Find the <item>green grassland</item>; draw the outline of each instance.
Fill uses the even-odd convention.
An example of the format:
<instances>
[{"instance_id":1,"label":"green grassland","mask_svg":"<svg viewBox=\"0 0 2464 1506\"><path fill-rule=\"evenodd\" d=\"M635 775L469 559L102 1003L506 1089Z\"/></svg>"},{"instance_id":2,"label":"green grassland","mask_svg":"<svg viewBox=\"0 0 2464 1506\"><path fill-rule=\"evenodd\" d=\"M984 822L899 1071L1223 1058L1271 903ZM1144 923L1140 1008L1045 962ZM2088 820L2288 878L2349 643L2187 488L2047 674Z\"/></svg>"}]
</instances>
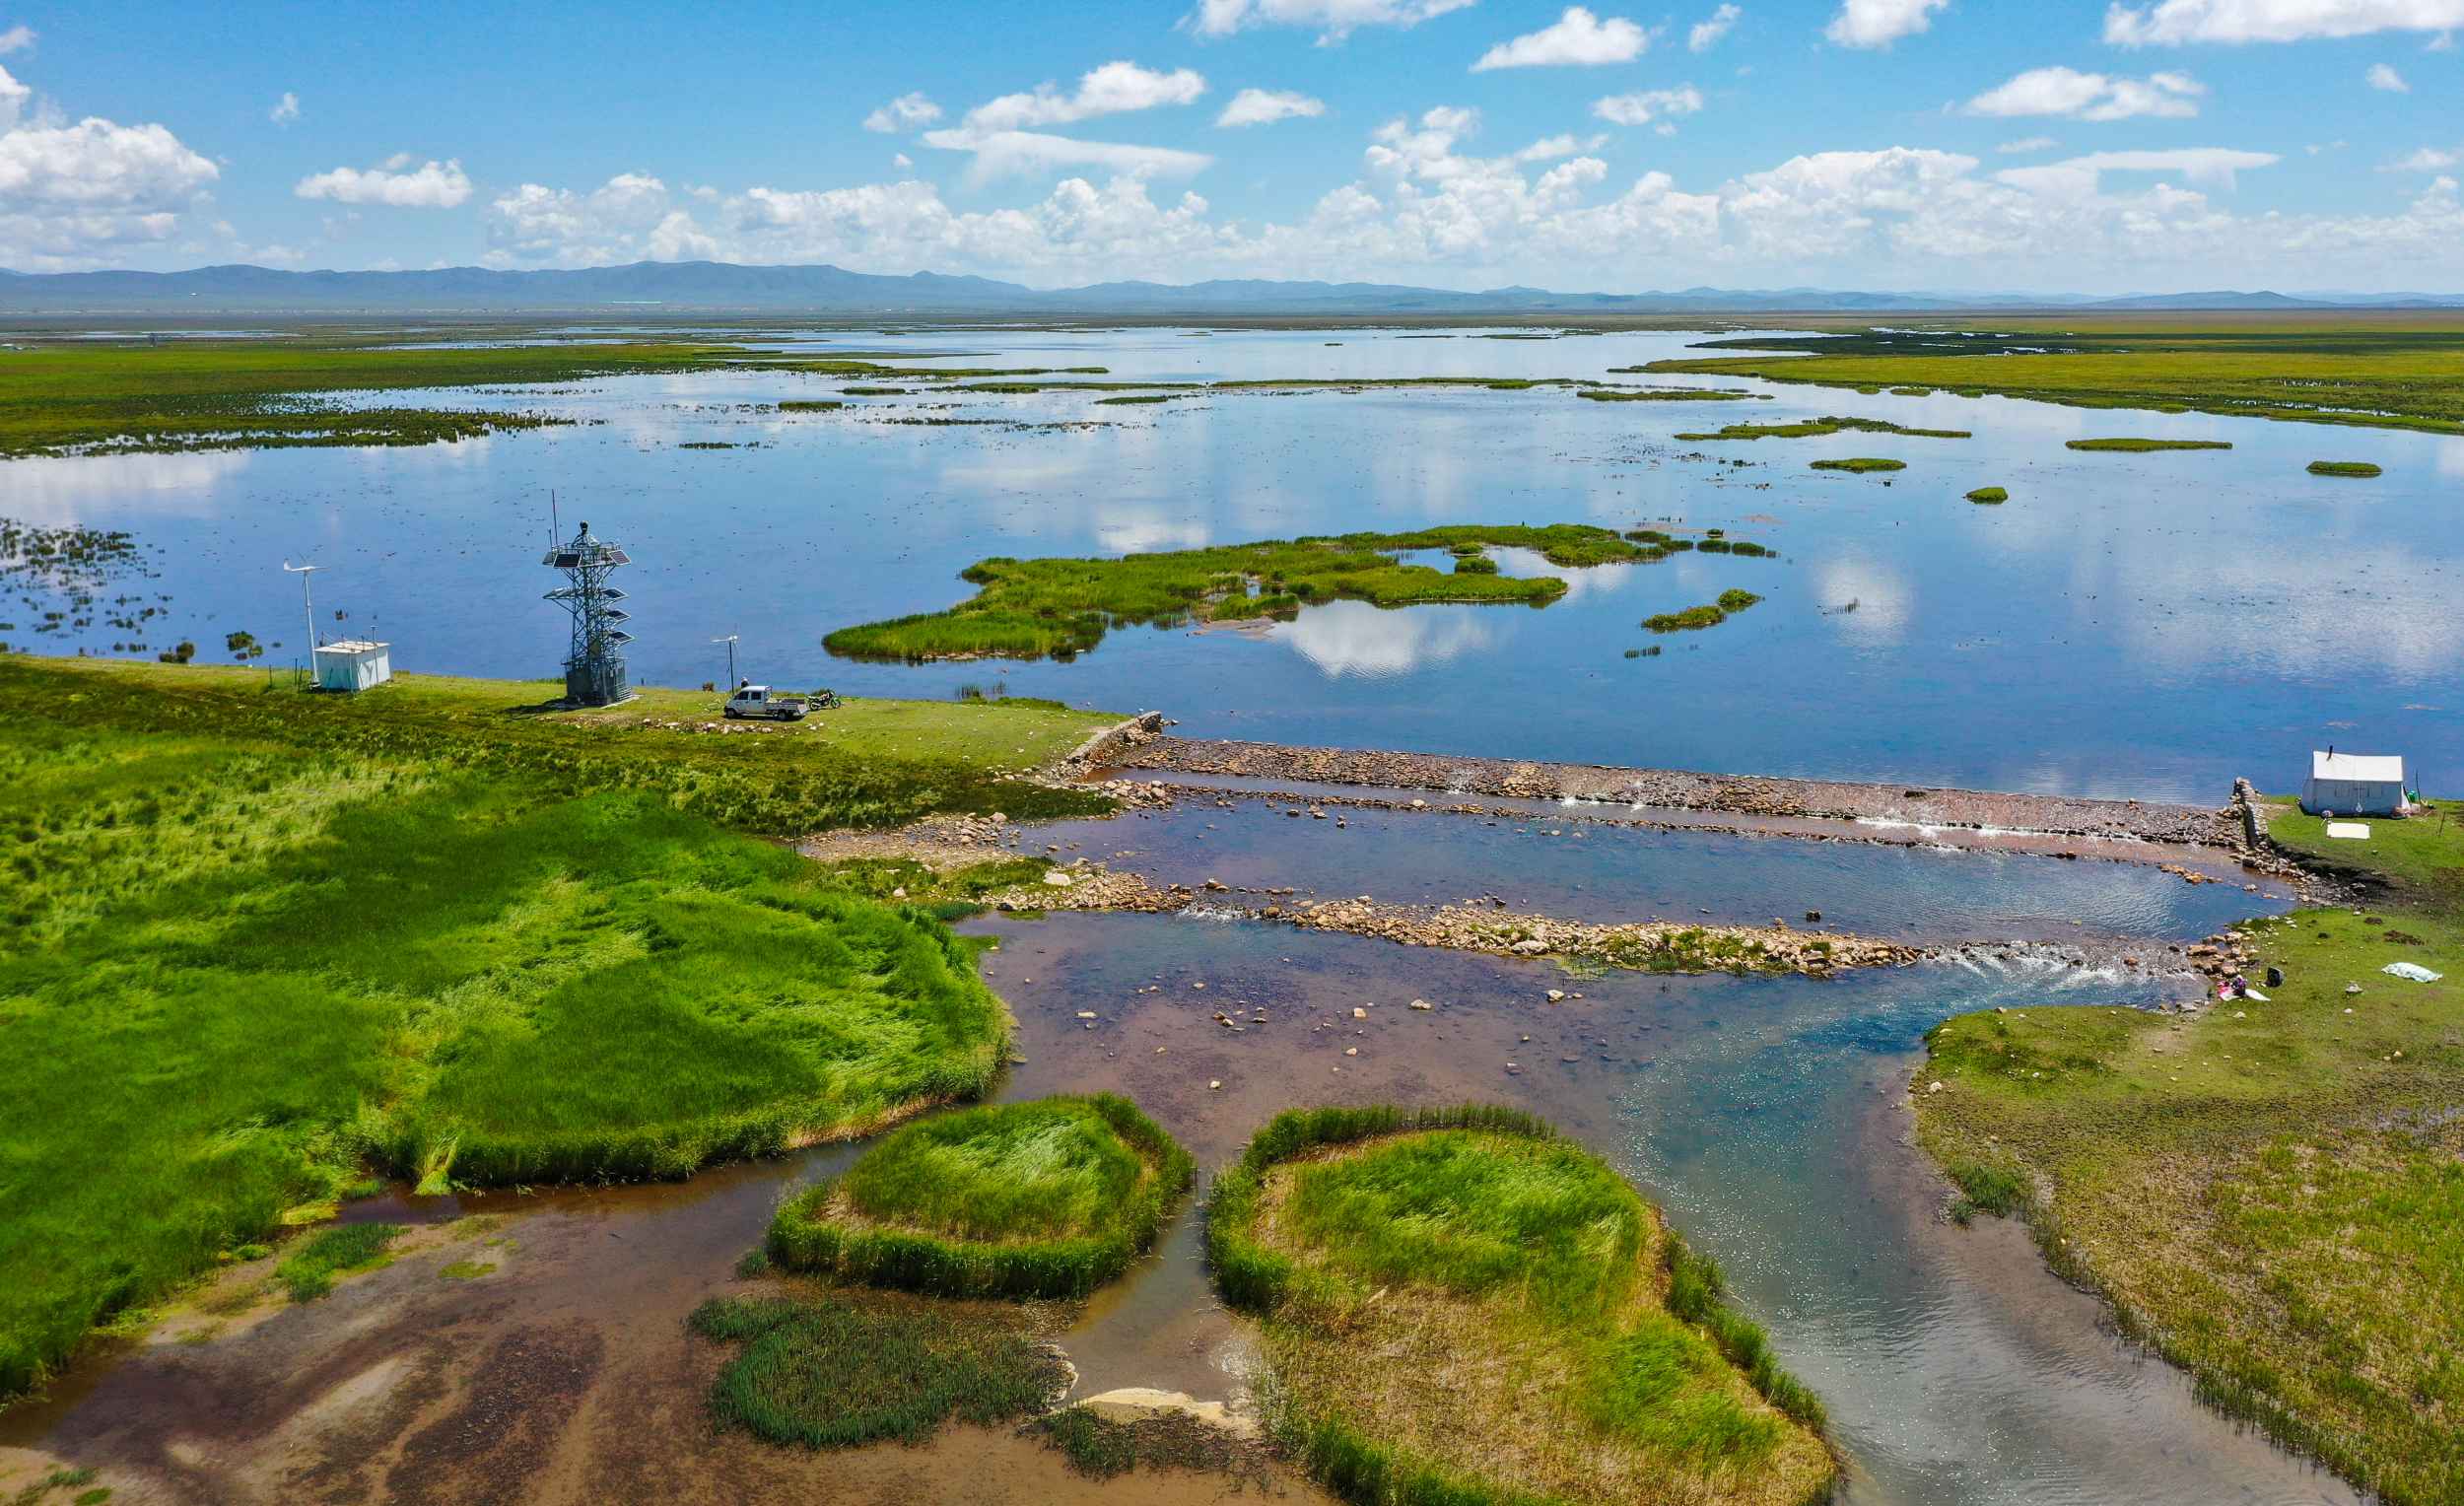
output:
<instances>
[{"instance_id":1,"label":"green grassland","mask_svg":"<svg viewBox=\"0 0 2464 1506\"><path fill-rule=\"evenodd\" d=\"M781 1205L768 1238L769 1257L782 1267L944 1297L1082 1298L1119 1275L1151 1244L1166 1217L1188 1192L1196 1168L1185 1151L1125 1098L1103 1094L964 1109L901 1128L870 1148L841 1177L804 1190Z\"/></svg>"},{"instance_id":2,"label":"green grassland","mask_svg":"<svg viewBox=\"0 0 2464 1506\"><path fill-rule=\"evenodd\" d=\"M971 951L927 913L852 893L789 852L721 828L779 834L955 809L1080 808L1081 797L997 779L992 769L1073 744L1093 719L1035 708L851 705L822 736L685 733L641 726L642 707L566 718L539 710L544 687L411 679L349 699L270 685L263 671L0 657L1 1025L12 1051L0 1121L0 1396L36 1383L95 1324L157 1299L232 1246L319 1216L374 1173L443 1185L680 1174L708 1161L870 1130L925 1104L979 1093L999 1062L1008 1015L977 978Z\"/></svg>"},{"instance_id":3,"label":"green grassland","mask_svg":"<svg viewBox=\"0 0 2464 1506\"><path fill-rule=\"evenodd\" d=\"M1658 534L1625 535L1587 524L1453 525L1401 533L1359 533L1092 559L988 559L961 574L980 588L975 596L949 609L840 629L823 640L829 651L850 657L918 660L982 656L1065 657L1092 650L1113 626L1287 617L1307 603L1346 597L1388 607L1436 602L1546 604L1567 590L1561 579L1444 571L1394 559L1394 551L1450 549L1459 545L1526 548L1564 568L1664 559L1671 541Z\"/></svg>"},{"instance_id":4,"label":"green grassland","mask_svg":"<svg viewBox=\"0 0 2464 1506\"><path fill-rule=\"evenodd\" d=\"M1910 386L1972 395L1992 394L2087 407L2187 412L2464 434L2464 329L2451 319L2256 319L2171 316L2164 319L2014 320L1918 330L1871 330L1828 336L1737 338L1701 346L1765 353L1657 361L1651 371L1862 388Z\"/></svg>"},{"instance_id":5,"label":"green grassland","mask_svg":"<svg viewBox=\"0 0 2464 1506\"><path fill-rule=\"evenodd\" d=\"M1827 1498L1836 1474L1815 1399L1777 1368L1758 1330L1723 1305L1717 1270L1689 1253L1614 1171L1523 1114L1476 1107L1418 1113L1389 1109L1291 1111L1271 1122L1216 1183L1208 1215L1208 1256L1227 1301L1258 1316L1268 1369L1269 1425L1280 1442L1337 1495L1358 1502L1801 1502Z\"/></svg>"},{"instance_id":6,"label":"green grassland","mask_svg":"<svg viewBox=\"0 0 2464 1506\"><path fill-rule=\"evenodd\" d=\"M2108 1296L2126 1328L2189 1370L2204 1398L2398 1506L2464 1499L2464 1367L2452 1339L2464 1327L2464 826L2432 816L2374 822L2368 843L2328 842L2317 819L2275 810L2269 834L2285 848L2377 867L2385 884L2366 913L2323 908L2243 926L2261 962L2285 972L2269 1002L2228 1000L2187 1016L2105 1008L2050 1007L1958 1016L1935 1030L1917 1083L1919 1138L1963 1189L1963 1204L2023 1213L2056 1268ZM2447 977L2424 986L2379 971L2391 961L2414 961Z\"/></svg>"}]
</instances>

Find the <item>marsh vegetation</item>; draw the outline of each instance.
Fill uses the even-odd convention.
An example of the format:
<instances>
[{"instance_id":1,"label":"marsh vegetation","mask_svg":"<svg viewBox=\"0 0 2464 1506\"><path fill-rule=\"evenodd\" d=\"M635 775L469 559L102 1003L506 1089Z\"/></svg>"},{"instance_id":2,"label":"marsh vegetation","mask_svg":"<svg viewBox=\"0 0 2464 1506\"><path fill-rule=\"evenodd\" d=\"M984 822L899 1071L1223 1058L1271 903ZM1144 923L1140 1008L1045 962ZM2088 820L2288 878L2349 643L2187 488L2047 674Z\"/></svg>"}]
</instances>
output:
<instances>
[{"instance_id":1,"label":"marsh vegetation","mask_svg":"<svg viewBox=\"0 0 2464 1506\"><path fill-rule=\"evenodd\" d=\"M2203 450L2224 450L2233 448L2229 442L2190 440L2171 440L2122 437L2108 438L2076 439L2065 442L2066 447L2075 451L2140 453Z\"/></svg>"},{"instance_id":2,"label":"marsh vegetation","mask_svg":"<svg viewBox=\"0 0 2464 1506\"><path fill-rule=\"evenodd\" d=\"M2382 472L2380 465L2369 462L2314 460L2305 467L2308 473L2315 476L2363 479L2378 477Z\"/></svg>"},{"instance_id":3,"label":"marsh vegetation","mask_svg":"<svg viewBox=\"0 0 2464 1506\"><path fill-rule=\"evenodd\" d=\"M1278 1442L1335 1493L1352 1501L1801 1502L1825 1498L1836 1473L1816 1401L1772 1363L1757 1329L1725 1306L1716 1272L1692 1257L1614 1171L1525 1114L1477 1106L1455 1110L1331 1109L1286 1112L1266 1127L1216 1183L1206 1227L1209 1259L1226 1301L1257 1316L1271 1376L1269 1425Z\"/></svg>"},{"instance_id":4,"label":"marsh vegetation","mask_svg":"<svg viewBox=\"0 0 2464 1506\"><path fill-rule=\"evenodd\" d=\"M1822 458L1810 462L1811 469L1836 471L1860 474L1899 471L1905 468L1905 462L1897 459L1874 457Z\"/></svg>"}]
</instances>

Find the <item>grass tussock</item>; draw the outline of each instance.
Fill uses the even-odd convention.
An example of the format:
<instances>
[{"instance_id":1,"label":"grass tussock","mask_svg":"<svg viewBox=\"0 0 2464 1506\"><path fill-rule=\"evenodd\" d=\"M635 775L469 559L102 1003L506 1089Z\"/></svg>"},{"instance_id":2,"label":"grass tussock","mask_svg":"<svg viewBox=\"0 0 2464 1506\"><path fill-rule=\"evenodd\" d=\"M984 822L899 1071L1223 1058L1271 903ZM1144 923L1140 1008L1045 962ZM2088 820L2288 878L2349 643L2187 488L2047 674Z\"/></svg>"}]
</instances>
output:
<instances>
[{"instance_id":1,"label":"grass tussock","mask_svg":"<svg viewBox=\"0 0 2464 1506\"><path fill-rule=\"evenodd\" d=\"M1124 1098L1101 1094L960 1110L906 1126L877 1142L841 1177L805 1190L781 1205L767 1247L774 1265L855 1282L948 1297L1082 1298L1119 1275L1147 1248L1194 1180L1194 1163L1168 1134Z\"/></svg>"},{"instance_id":2,"label":"grass tussock","mask_svg":"<svg viewBox=\"0 0 2464 1506\"><path fill-rule=\"evenodd\" d=\"M10 1043L9 1176L0 1178L0 1396L34 1385L96 1325L161 1297L222 1255L365 1191L372 1171L428 1186L680 1175L708 1162L866 1130L927 1103L977 1095L998 1067L1008 1015L977 975L972 951L924 910L861 895L793 854L713 825L722 815L791 834L808 818L978 798L1016 810L1026 787L961 770L942 750L837 752L787 736L692 736L529 713L537 688L409 681L348 700L275 688L244 671L0 659L1 1027ZM935 703L874 724L969 737L1074 741L1091 719Z\"/></svg>"},{"instance_id":3,"label":"grass tussock","mask_svg":"<svg viewBox=\"0 0 2464 1506\"><path fill-rule=\"evenodd\" d=\"M1965 500L1973 504L1984 505L2001 505L2008 501L2008 493L2005 488L1998 486L1987 486L1972 490L1965 494Z\"/></svg>"},{"instance_id":4,"label":"grass tussock","mask_svg":"<svg viewBox=\"0 0 2464 1506\"><path fill-rule=\"evenodd\" d=\"M2143 453L2167 451L2224 450L2232 448L2230 442L2189 440L2166 440L2124 437L2066 440L2066 447L2075 451Z\"/></svg>"},{"instance_id":5,"label":"grass tussock","mask_svg":"<svg viewBox=\"0 0 2464 1506\"><path fill-rule=\"evenodd\" d=\"M2370 462L2315 460L2306 465L2307 472L2315 476L2363 479L2379 477L2382 473L2382 467Z\"/></svg>"},{"instance_id":6,"label":"grass tussock","mask_svg":"<svg viewBox=\"0 0 2464 1506\"><path fill-rule=\"evenodd\" d=\"M1772 1362L1757 1331L1725 1308L1714 1272L1677 1250L1652 1209L1608 1167L1520 1111L1471 1106L1419 1112L1389 1108L1291 1111L1270 1122L1216 1184L1207 1226L1208 1256L1227 1301L1258 1316L1271 1377L1269 1422L1278 1439L1338 1496L1355 1501L1796 1502L1826 1498L1836 1468L1818 1433L1819 1407Z\"/></svg>"},{"instance_id":7,"label":"grass tussock","mask_svg":"<svg viewBox=\"0 0 2464 1506\"><path fill-rule=\"evenodd\" d=\"M1873 457L1821 458L1811 462L1812 469L1861 474L1897 471L1905 468L1905 462L1897 459Z\"/></svg>"},{"instance_id":8,"label":"grass tussock","mask_svg":"<svg viewBox=\"0 0 2464 1506\"><path fill-rule=\"evenodd\" d=\"M2328 842L2318 818L2273 809L2269 834L2282 846L2374 868L2383 884L2376 908L2308 910L2243 926L2260 964L2284 970L2269 1001L2223 1001L2189 1017L2094 1007L2045 1007L1958 1016L1934 1030L1916 1085L1919 1138L1956 1184L1953 1216L2012 1211L2026 1217L2055 1267L2112 1300L2123 1327L2189 1370L2203 1398L2396 1506L2464 1499L2464 1377L2448 1336L2464 1328L2464 1129L2452 1111L2464 1095L2464 827L2430 818L2374 822L2368 843ZM2419 986L2378 971L2394 960L2423 964L2450 981Z\"/></svg>"},{"instance_id":9,"label":"grass tussock","mask_svg":"<svg viewBox=\"0 0 2464 1506\"><path fill-rule=\"evenodd\" d=\"M824 639L830 652L856 658L919 660L976 657L1070 657L1093 649L1115 626L1291 616L1303 605L1341 598L1390 607L1435 602L1546 604L1564 593L1566 582L1553 577L1508 577L1402 563L1399 551L1447 549L1458 544L1525 548L1563 568L1644 562L1663 556L1610 530L1581 524L1440 526L1406 533L1360 533L1096 559L987 559L961 574L979 588L974 597L946 610L844 628Z\"/></svg>"},{"instance_id":10,"label":"grass tussock","mask_svg":"<svg viewBox=\"0 0 2464 1506\"><path fill-rule=\"evenodd\" d=\"M387 1247L404 1231L401 1225L373 1222L334 1225L307 1237L276 1266L275 1277L284 1285L294 1302L306 1302L328 1295L339 1275L375 1268L385 1262Z\"/></svg>"},{"instance_id":11,"label":"grass tussock","mask_svg":"<svg viewBox=\"0 0 2464 1506\"><path fill-rule=\"evenodd\" d=\"M1262 1446L1196 1417L1174 1411L1125 1421L1101 1416L1081 1405L1071 1405L1035 1420L1030 1429L1050 1446L1060 1451L1076 1472L1094 1479L1109 1479L1135 1471L1175 1469L1234 1476L1264 1485L1266 1481Z\"/></svg>"},{"instance_id":12,"label":"grass tussock","mask_svg":"<svg viewBox=\"0 0 2464 1506\"><path fill-rule=\"evenodd\" d=\"M839 1303L768 1298L723 1298L705 1302L689 1319L693 1332L714 1340L742 1346L714 1382L709 1404L721 1426L742 1429L770 1442L819 1449L847 1448L889 1440L919 1444L951 1419L984 1427L1012 1421L1038 1411L1067 1383L1067 1367L1056 1352L995 1316L944 1309L871 1309Z\"/></svg>"}]
</instances>

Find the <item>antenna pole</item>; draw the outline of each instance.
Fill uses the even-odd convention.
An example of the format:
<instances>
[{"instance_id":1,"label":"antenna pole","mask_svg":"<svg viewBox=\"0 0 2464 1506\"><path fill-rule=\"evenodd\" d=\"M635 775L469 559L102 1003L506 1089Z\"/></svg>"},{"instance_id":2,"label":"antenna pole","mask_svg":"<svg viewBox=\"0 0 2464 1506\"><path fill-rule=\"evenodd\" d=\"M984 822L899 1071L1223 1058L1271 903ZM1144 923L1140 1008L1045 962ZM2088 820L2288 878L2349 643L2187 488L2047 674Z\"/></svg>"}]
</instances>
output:
<instances>
[{"instance_id":1,"label":"antenna pole","mask_svg":"<svg viewBox=\"0 0 2464 1506\"><path fill-rule=\"evenodd\" d=\"M312 573L321 568L312 564L294 567L286 560L283 565L284 572L298 574L302 577L304 596L304 615L308 633L308 666L311 679L315 674L313 654L316 644L316 631L309 578Z\"/></svg>"}]
</instances>

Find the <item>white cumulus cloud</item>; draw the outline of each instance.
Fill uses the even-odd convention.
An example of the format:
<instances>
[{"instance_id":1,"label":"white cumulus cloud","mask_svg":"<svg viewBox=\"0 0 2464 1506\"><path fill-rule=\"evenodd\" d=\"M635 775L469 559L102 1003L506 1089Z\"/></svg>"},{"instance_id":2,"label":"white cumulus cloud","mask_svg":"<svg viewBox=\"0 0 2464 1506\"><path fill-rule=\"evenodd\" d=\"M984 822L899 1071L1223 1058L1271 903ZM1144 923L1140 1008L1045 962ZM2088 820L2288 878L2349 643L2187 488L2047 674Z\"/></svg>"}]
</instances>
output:
<instances>
[{"instance_id":1,"label":"white cumulus cloud","mask_svg":"<svg viewBox=\"0 0 2464 1506\"><path fill-rule=\"evenodd\" d=\"M1638 126L1668 117L1688 115L1699 112L1705 105L1704 97L1692 85L1673 89L1637 92L1603 98L1592 103L1591 113L1598 118L1619 125Z\"/></svg>"},{"instance_id":2,"label":"white cumulus cloud","mask_svg":"<svg viewBox=\"0 0 2464 1506\"><path fill-rule=\"evenodd\" d=\"M1742 16L1742 9L1734 3L1720 4L1710 16L1690 28L1687 34L1688 50L1698 53L1707 51L1728 35Z\"/></svg>"},{"instance_id":3,"label":"white cumulus cloud","mask_svg":"<svg viewBox=\"0 0 2464 1506\"><path fill-rule=\"evenodd\" d=\"M2050 149L2060 144L2054 137L2039 135L2003 142L1995 150L2001 154L2012 155L2031 153Z\"/></svg>"},{"instance_id":4,"label":"white cumulus cloud","mask_svg":"<svg viewBox=\"0 0 2464 1506\"><path fill-rule=\"evenodd\" d=\"M2365 73L2365 81L2370 89L2392 93L2410 93L2410 86L2396 69L2384 63L2378 63L2371 66Z\"/></svg>"},{"instance_id":5,"label":"white cumulus cloud","mask_svg":"<svg viewBox=\"0 0 2464 1506\"><path fill-rule=\"evenodd\" d=\"M2380 171L2443 171L2464 163L2464 155L2454 151L2424 147L2404 158L2383 166Z\"/></svg>"},{"instance_id":6,"label":"white cumulus cloud","mask_svg":"<svg viewBox=\"0 0 2464 1506\"><path fill-rule=\"evenodd\" d=\"M1825 29L1824 35L1835 44L1857 48L1882 48L1905 36L1923 33L1930 28L1933 13L1946 7L1950 0L1842 0L1840 9Z\"/></svg>"},{"instance_id":7,"label":"white cumulus cloud","mask_svg":"<svg viewBox=\"0 0 2464 1506\"><path fill-rule=\"evenodd\" d=\"M30 26L18 24L0 33L0 55L11 54L31 48L37 38L37 34Z\"/></svg>"},{"instance_id":8,"label":"white cumulus cloud","mask_svg":"<svg viewBox=\"0 0 2464 1506\"><path fill-rule=\"evenodd\" d=\"M2206 86L2179 72L2161 72L2140 79L2083 72L2060 65L2024 71L1997 88L1978 95L1965 104L1966 113L1989 116L2064 116L2092 121L2108 121L2138 117L2184 118L2195 116Z\"/></svg>"},{"instance_id":9,"label":"white cumulus cloud","mask_svg":"<svg viewBox=\"0 0 2464 1506\"><path fill-rule=\"evenodd\" d=\"M219 170L160 124L124 125L97 116L69 124L20 122L33 91L0 69L0 262L24 270L61 270L86 266L122 254L120 248L167 241L219 177Z\"/></svg>"},{"instance_id":10,"label":"white cumulus cloud","mask_svg":"<svg viewBox=\"0 0 2464 1506\"><path fill-rule=\"evenodd\" d=\"M2441 32L2464 26L2464 0L2161 0L2153 6L2109 5L2104 22L2104 40L2114 45L2133 46L2211 42L2289 41L2368 34L2388 31Z\"/></svg>"},{"instance_id":11,"label":"white cumulus cloud","mask_svg":"<svg viewBox=\"0 0 2464 1506\"><path fill-rule=\"evenodd\" d=\"M1215 124L1221 127L1239 127L1270 123L1290 118L1317 117L1324 114L1326 106L1322 101L1294 91L1271 91L1255 88L1245 88L1239 91L1217 117Z\"/></svg>"},{"instance_id":12,"label":"white cumulus cloud","mask_svg":"<svg viewBox=\"0 0 2464 1506\"><path fill-rule=\"evenodd\" d=\"M918 129L937 121L943 114L942 107L921 92L909 92L868 112L862 123L864 130L886 134Z\"/></svg>"},{"instance_id":13,"label":"white cumulus cloud","mask_svg":"<svg viewBox=\"0 0 2464 1506\"><path fill-rule=\"evenodd\" d=\"M1071 123L1099 116L1193 103L1206 92L1204 77L1187 67L1167 73L1147 69L1128 60L1105 63L1082 76L1073 94L1063 95L1049 81L1030 92L1005 95L969 110L963 123L970 129L993 131Z\"/></svg>"},{"instance_id":14,"label":"white cumulus cloud","mask_svg":"<svg viewBox=\"0 0 2464 1506\"><path fill-rule=\"evenodd\" d=\"M1041 132L1018 130L986 131L963 127L925 132L920 140L936 149L973 154L970 175L978 184L1004 177L1041 175L1064 168L1091 168L1138 177L1177 177L1193 175L1210 166L1213 158L1201 153L1132 144L1091 141Z\"/></svg>"},{"instance_id":15,"label":"white cumulus cloud","mask_svg":"<svg viewBox=\"0 0 2464 1506\"><path fill-rule=\"evenodd\" d=\"M1318 28L1321 44L1342 41L1352 31L1365 27L1408 28L1474 4L1477 0L1201 0L1185 24L1201 35L1220 36L1263 25Z\"/></svg>"},{"instance_id":16,"label":"white cumulus cloud","mask_svg":"<svg viewBox=\"0 0 2464 1506\"><path fill-rule=\"evenodd\" d=\"M413 169L408 154L398 154L379 167L366 170L342 167L302 178L294 187L296 196L306 199L325 199L343 203L407 208L445 209L460 206L471 194L471 184L456 159L441 163L433 159Z\"/></svg>"},{"instance_id":17,"label":"white cumulus cloud","mask_svg":"<svg viewBox=\"0 0 2464 1506\"><path fill-rule=\"evenodd\" d=\"M1641 55L1649 46L1650 34L1634 21L1615 17L1602 19L1583 6L1568 7L1554 25L1491 46L1472 66L1473 73L1505 68L1543 66L1595 66L1628 62Z\"/></svg>"},{"instance_id":18,"label":"white cumulus cloud","mask_svg":"<svg viewBox=\"0 0 2464 1506\"><path fill-rule=\"evenodd\" d=\"M285 91L268 112L268 119L275 124L286 125L299 119L301 115L301 106L296 93Z\"/></svg>"}]
</instances>

